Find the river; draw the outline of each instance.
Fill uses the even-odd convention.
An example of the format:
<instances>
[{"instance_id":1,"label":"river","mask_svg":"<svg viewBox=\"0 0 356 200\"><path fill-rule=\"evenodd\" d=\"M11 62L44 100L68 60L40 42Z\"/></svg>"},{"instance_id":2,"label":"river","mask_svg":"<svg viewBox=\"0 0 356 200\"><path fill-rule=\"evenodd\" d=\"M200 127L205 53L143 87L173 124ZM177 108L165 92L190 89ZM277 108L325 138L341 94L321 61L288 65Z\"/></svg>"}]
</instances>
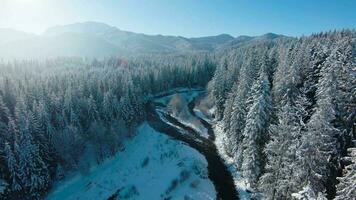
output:
<instances>
[{"instance_id":1,"label":"river","mask_svg":"<svg viewBox=\"0 0 356 200\"><path fill-rule=\"evenodd\" d=\"M233 178L230 172L219 155L217 151L216 147L214 143L214 132L210 124L204 120L195 115L193 111L194 105L195 103L194 98L188 105L190 113L199 119L208 131L209 139L207 139L201 136L193 129L184 125L174 118L168 115L163 115L173 126L164 122L158 114L156 109L165 106L150 100L146 105L147 120L151 127L152 127L159 132L163 133L177 140L179 140L185 143L198 151L203 155L204 155L208 163L209 178L214 185L217 193L217 200L239 200L238 195L234 183ZM183 129L190 134L182 134L179 129L175 125Z\"/></svg>"}]
</instances>

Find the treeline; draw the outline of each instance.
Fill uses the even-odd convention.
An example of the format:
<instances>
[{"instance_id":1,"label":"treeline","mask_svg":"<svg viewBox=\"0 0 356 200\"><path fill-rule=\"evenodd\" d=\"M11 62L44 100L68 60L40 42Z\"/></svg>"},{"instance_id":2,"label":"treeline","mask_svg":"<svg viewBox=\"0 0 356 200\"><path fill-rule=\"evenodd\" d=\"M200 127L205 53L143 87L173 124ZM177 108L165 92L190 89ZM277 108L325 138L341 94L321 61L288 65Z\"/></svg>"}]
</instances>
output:
<instances>
[{"instance_id":1,"label":"treeline","mask_svg":"<svg viewBox=\"0 0 356 200\"><path fill-rule=\"evenodd\" d=\"M342 164L341 160L355 135L356 98L355 31L345 30L343 31L322 33L297 39L289 38L281 38L275 41L263 41L238 48L226 54L218 67L210 84L211 96L215 102L217 119L222 121L224 128L224 148L227 154L233 158L236 165L252 189L267 199L314 199L333 198L336 193L336 188L353 188L346 184L355 185L355 169L343 181L343 186L335 187L338 182L336 177L341 175ZM351 192L346 189L337 191L338 199L351 199L355 197L349 194L355 194L355 187Z\"/></svg>"},{"instance_id":2,"label":"treeline","mask_svg":"<svg viewBox=\"0 0 356 200\"><path fill-rule=\"evenodd\" d=\"M127 60L114 58L90 61L74 58L62 58L38 61L17 61L0 63L0 199L41 199L54 181L59 179L71 170L80 170L85 173L91 165L84 155L89 153L99 163L109 156L113 155L120 150L123 141L134 133L134 129L145 117L145 104L147 99L151 94L177 87L188 87L205 86L212 76L216 66L207 55L171 56L143 56Z\"/></svg>"}]
</instances>

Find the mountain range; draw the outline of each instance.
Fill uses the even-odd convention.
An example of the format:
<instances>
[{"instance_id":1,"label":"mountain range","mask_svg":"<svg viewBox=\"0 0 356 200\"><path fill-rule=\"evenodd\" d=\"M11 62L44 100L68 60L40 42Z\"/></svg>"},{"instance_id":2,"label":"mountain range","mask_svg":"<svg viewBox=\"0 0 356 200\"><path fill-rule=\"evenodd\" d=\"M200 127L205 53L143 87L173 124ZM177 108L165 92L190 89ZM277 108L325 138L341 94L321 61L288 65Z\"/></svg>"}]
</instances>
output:
<instances>
[{"instance_id":1,"label":"mountain range","mask_svg":"<svg viewBox=\"0 0 356 200\"><path fill-rule=\"evenodd\" d=\"M37 35L9 29L0 29L0 58L10 59L13 58L40 58L62 56L101 57L125 55L138 54L167 53L207 52L210 52L218 49L235 46L258 40L271 40L285 36L270 33L260 36L253 37L249 36L240 36L235 38L230 35L226 34L205 37L189 38L178 36L150 35L121 30L117 28L103 23L93 22L86 22L52 27L48 29L41 35Z\"/></svg>"}]
</instances>

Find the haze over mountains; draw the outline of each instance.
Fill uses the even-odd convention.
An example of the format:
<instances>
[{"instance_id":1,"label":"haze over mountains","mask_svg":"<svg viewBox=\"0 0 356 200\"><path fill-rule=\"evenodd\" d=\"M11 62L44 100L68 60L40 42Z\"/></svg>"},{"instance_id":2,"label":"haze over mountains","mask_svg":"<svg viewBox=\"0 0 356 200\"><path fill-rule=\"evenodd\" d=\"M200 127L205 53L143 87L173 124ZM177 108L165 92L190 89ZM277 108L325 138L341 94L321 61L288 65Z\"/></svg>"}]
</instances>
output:
<instances>
[{"instance_id":1,"label":"haze over mountains","mask_svg":"<svg viewBox=\"0 0 356 200\"><path fill-rule=\"evenodd\" d=\"M0 58L10 59L15 58L37 58L61 56L73 56L94 57L98 58L112 56L125 55L143 53L176 53L199 52L210 52L219 49L237 46L258 40L271 40L284 36L271 33L256 37L242 36L235 38L227 34L223 34L214 36L191 38L187 38L178 36L149 35L121 30L117 28L103 23L93 22L86 22L67 25L51 27L41 35L37 35L9 29L0 29Z\"/></svg>"}]
</instances>

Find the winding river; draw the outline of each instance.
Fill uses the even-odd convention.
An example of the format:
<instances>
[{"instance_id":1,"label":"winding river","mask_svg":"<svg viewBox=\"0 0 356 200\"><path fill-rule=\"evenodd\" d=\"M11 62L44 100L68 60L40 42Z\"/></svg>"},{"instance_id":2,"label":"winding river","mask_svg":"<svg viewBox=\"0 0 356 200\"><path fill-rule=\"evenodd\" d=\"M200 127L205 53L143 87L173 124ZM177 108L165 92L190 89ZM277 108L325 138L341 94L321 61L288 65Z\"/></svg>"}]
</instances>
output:
<instances>
[{"instance_id":1,"label":"winding river","mask_svg":"<svg viewBox=\"0 0 356 200\"><path fill-rule=\"evenodd\" d=\"M184 125L174 118L163 113L163 117L170 123L174 125L174 126L167 123L162 120L157 112L157 108L161 108L166 105L163 105L153 101L149 101L146 105L146 110L148 114L147 120L151 127L155 129L159 132L163 133L177 140L179 140L185 143L198 151L203 155L204 155L208 163L209 178L213 183L215 187L217 194L217 199L228 200L239 200L238 196L233 180L232 176L223 161L220 157L217 151L216 147L214 143L214 133L211 125L204 120L195 115L193 111L194 106L195 103L194 98L188 105L190 113L199 119L208 131L209 139L207 139L201 136L193 129L189 127ZM177 127L179 127L190 134L182 134Z\"/></svg>"}]
</instances>

